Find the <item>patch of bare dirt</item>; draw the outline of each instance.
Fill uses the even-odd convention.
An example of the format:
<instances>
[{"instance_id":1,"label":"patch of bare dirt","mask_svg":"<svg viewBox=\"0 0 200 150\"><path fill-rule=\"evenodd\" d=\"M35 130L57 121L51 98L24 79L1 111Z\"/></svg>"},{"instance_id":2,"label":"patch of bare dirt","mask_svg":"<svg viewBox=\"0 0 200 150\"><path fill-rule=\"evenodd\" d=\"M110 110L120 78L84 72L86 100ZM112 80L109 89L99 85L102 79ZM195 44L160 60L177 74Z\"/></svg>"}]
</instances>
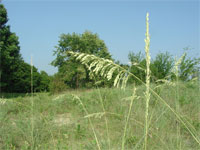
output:
<instances>
[{"instance_id":1,"label":"patch of bare dirt","mask_svg":"<svg viewBox=\"0 0 200 150\"><path fill-rule=\"evenodd\" d=\"M58 126L68 125L72 123L72 115L69 113L64 113L66 114L62 114L56 115L54 120L52 121Z\"/></svg>"}]
</instances>

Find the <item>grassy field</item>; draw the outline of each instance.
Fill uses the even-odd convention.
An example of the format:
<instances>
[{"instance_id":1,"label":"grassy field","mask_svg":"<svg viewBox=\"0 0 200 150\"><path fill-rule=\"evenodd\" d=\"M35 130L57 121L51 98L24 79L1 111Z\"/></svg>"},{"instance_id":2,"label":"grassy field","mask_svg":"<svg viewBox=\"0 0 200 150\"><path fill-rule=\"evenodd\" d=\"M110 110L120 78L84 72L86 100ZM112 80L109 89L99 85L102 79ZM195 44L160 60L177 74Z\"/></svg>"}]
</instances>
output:
<instances>
[{"instance_id":1,"label":"grassy field","mask_svg":"<svg viewBox=\"0 0 200 150\"><path fill-rule=\"evenodd\" d=\"M97 140L101 150L106 150L110 149L115 150L121 149L122 141L122 137L125 136L125 149L143 149L144 139L145 109L145 98L144 93L146 89L142 86L138 86L136 92L137 98L134 99L127 126L125 135L124 130L130 106L131 96L133 92L133 88L129 87L124 90L113 88L107 88L87 90L67 91L61 94L52 95L48 93L35 93L32 98L31 95L15 94L1 94L0 105L0 149L5 150L26 150L30 149L47 150L89 150L98 149L97 144ZM198 150L200 146L194 139L185 127L179 122L174 114L156 97L151 95L149 107L149 123L150 123L148 135L148 149L157 150L174 150L178 149L187 150ZM178 88L167 85L163 85L156 89L156 92L174 109L178 112L183 120L186 121L192 132L198 137L200 136L200 91L198 83L182 83L178 84ZM94 132L98 138L95 141Z\"/></svg>"}]
</instances>

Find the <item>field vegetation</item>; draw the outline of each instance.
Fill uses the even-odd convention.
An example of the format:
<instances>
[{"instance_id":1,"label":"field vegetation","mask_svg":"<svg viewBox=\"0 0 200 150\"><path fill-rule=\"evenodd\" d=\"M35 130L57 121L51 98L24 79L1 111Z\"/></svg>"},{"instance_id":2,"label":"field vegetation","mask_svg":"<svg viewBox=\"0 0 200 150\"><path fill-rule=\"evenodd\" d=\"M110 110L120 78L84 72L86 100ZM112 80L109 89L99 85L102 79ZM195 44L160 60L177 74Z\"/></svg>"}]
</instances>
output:
<instances>
[{"instance_id":1,"label":"field vegetation","mask_svg":"<svg viewBox=\"0 0 200 150\"><path fill-rule=\"evenodd\" d=\"M92 129L93 127L97 137L101 150L114 149L121 149L123 134L133 92L133 86L129 86L124 90L117 88L104 88L88 90L77 90L65 92L61 94L51 95L47 93L35 93L33 98L29 95L20 95L16 97L13 95L4 95L0 103L0 149L11 150L18 149L22 150L33 149L49 150L61 149L88 150L97 149L96 142ZM175 149L190 150L195 150L199 149L199 145L184 126L180 124L180 135L177 137L177 124L180 123L175 116L157 97L152 96L149 105L149 121L148 144L148 149L163 149L170 150ZM156 89L157 93L174 109L178 100L180 106L179 110L182 119L188 123L195 134L198 138L200 134L200 124L199 111L200 105L199 96L200 98L199 85L197 82L193 82L183 83L178 83L179 88L178 92L180 96L176 98L177 93L176 88L169 85L163 85ZM136 86L137 97L133 102L129 118L125 139L125 149L143 149L145 118L145 98L144 94L145 90L145 86ZM106 129L105 118L107 118L108 132L108 137ZM105 109L105 113L101 106L102 100ZM31 103L32 99L34 102L33 109ZM181 145L177 144L177 139L180 141ZM30 122L34 118L34 124ZM91 119L92 127L88 119ZM157 85L150 85L153 88ZM84 107L88 111L85 113Z\"/></svg>"},{"instance_id":2,"label":"field vegetation","mask_svg":"<svg viewBox=\"0 0 200 150\"><path fill-rule=\"evenodd\" d=\"M98 35L86 30L83 34L62 34L54 52L56 59L52 61L52 65L58 68L58 73L50 77L45 71L38 72L34 66L30 65L23 60L19 52L18 40L16 35L10 31L10 27L6 25L7 19L6 9L0 3L1 30L0 28L1 37L0 41L1 45L0 78L0 149L10 150L45 150L66 149L89 150L93 149L104 150L118 149L123 150L127 149L161 150L159 149L173 150L177 149L184 150L195 150L200 148L200 103L199 99L200 95L200 58L192 58L188 57L186 52L179 58L174 59L169 53L159 53L153 60L150 55L149 15L147 12L146 21L145 56L142 52L136 53L131 52L129 55L130 65L122 64L112 58L103 40L99 39Z\"/></svg>"}]
</instances>

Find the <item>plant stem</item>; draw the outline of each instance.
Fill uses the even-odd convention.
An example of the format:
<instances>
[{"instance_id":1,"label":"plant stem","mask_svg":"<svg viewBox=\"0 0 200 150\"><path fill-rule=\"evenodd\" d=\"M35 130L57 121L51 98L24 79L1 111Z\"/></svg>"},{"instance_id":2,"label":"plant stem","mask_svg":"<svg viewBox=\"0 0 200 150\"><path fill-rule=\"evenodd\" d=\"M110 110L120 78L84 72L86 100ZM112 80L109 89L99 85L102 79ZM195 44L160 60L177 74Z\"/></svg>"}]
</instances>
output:
<instances>
[{"instance_id":1,"label":"plant stem","mask_svg":"<svg viewBox=\"0 0 200 150\"><path fill-rule=\"evenodd\" d=\"M144 149L147 150L147 146L148 126L149 126L148 123L149 108L150 92L150 58L149 49L150 43L149 28L149 15L147 12L146 19L146 34L145 45L146 61L146 90L145 94L146 100L146 105L145 120L145 134L144 145Z\"/></svg>"},{"instance_id":2,"label":"plant stem","mask_svg":"<svg viewBox=\"0 0 200 150\"><path fill-rule=\"evenodd\" d=\"M178 114L180 109L179 106L179 84L178 86L179 82L179 74L178 65L175 66L176 76L176 97L174 98L176 98L175 102L176 108L176 112L178 112ZM180 124L177 120L176 124L177 128L177 150L179 148L181 150L181 146L180 133Z\"/></svg>"},{"instance_id":3,"label":"plant stem","mask_svg":"<svg viewBox=\"0 0 200 150\"><path fill-rule=\"evenodd\" d=\"M136 97L136 89L134 86L133 92L132 99L131 97L131 102L129 106L128 116L127 116L125 125L124 130L124 132L122 140L122 148L120 149L124 150L125 143L125 139L127 130L128 123L130 116L132 108L133 102L133 101Z\"/></svg>"},{"instance_id":4,"label":"plant stem","mask_svg":"<svg viewBox=\"0 0 200 150\"><path fill-rule=\"evenodd\" d=\"M89 122L93 132L95 138L95 142L96 140L98 150L101 150L99 141L98 140L94 127L92 122L89 116L88 118ZM89 114L86 108L83 104L80 98L76 96L76 100L77 98L80 104L81 105L82 105L84 112L85 110L86 115L90 115Z\"/></svg>"},{"instance_id":5,"label":"plant stem","mask_svg":"<svg viewBox=\"0 0 200 150\"><path fill-rule=\"evenodd\" d=\"M34 117L33 119L34 115L33 108L34 107L33 96L33 68L32 55L31 57L31 116L32 114L31 119L31 131L32 145L31 149L34 149L34 119L33 121Z\"/></svg>"}]
</instances>

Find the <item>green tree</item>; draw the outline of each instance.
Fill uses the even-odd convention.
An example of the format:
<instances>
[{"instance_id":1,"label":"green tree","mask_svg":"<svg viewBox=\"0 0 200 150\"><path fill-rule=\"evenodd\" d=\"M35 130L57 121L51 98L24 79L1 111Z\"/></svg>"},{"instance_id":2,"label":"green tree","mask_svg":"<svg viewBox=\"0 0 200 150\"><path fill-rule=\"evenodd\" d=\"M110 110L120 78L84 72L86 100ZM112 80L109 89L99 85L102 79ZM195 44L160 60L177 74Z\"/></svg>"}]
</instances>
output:
<instances>
[{"instance_id":1,"label":"green tree","mask_svg":"<svg viewBox=\"0 0 200 150\"><path fill-rule=\"evenodd\" d=\"M128 56L131 66L130 65L129 71L138 77L143 81L145 81L145 72L146 60L144 56L141 51L137 53L130 52ZM130 78L129 81L129 83L134 83L132 82L139 84L139 82L133 78Z\"/></svg>"},{"instance_id":2,"label":"green tree","mask_svg":"<svg viewBox=\"0 0 200 150\"><path fill-rule=\"evenodd\" d=\"M12 85L12 88L16 90L13 92L17 92L24 93L31 92L31 65L23 61L20 64L20 65L17 70L18 71L14 73L14 77L13 77L16 84ZM38 92L49 91L50 79L52 78L44 71L42 71L39 73L37 68L34 65L32 68L33 86L33 90L34 92Z\"/></svg>"},{"instance_id":3,"label":"green tree","mask_svg":"<svg viewBox=\"0 0 200 150\"><path fill-rule=\"evenodd\" d=\"M56 55L56 58L52 63L53 66L58 67L58 72L66 85L71 88L86 87L88 82L91 82L91 77L90 79L89 73L85 67L85 66L81 65L66 53L69 51L80 52L85 53L92 54L102 58L111 59L111 55L110 55L106 46L103 40L100 39L97 34L93 34L93 33L89 31L86 31L82 34L78 34L74 33L70 34L63 34L60 36L60 40L58 42L58 46L56 46L56 50L54 51L54 55Z\"/></svg>"},{"instance_id":4,"label":"green tree","mask_svg":"<svg viewBox=\"0 0 200 150\"><path fill-rule=\"evenodd\" d=\"M19 43L18 38L14 32L13 34L10 30L10 26L6 24L8 21L7 12L3 5L1 3L0 6L0 86L1 92L30 92L31 86L31 67L28 63L24 62L23 58L21 57ZM37 70L37 68L33 67L33 85L34 91L38 92L39 91L48 90L48 84L47 77L48 75L41 71L41 75Z\"/></svg>"},{"instance_id":5,"label":"green tree","mask_svg":"<svg viewBox=\"0 0 200 150\"><path fill-rule=\"evenodd\" d=\"M7 12L3 5L1 3L0 5L0 78L1 76L0 83L0 87L2 91L9 92L14 92L15 90L13 87L13 85L17 84L17 80L15 80L15 76L14 75L17 70L19 66L20 62L22 62L22 58L20 53L20 49L19 45L18 38L15 34L10 31L10 26L6 24L8 20L7 16Z\"/></svg>"},{"instance_id":6,"label":"green tree","mask_svg":"<svg viewBox=\"0 0 200 150\"><path fill-rule=\"evenodd\" d=\"M62 75L61 75L58 73L57 73L53 75L50 81L50 86L49 84L50 92L53 93L57 93L63 91L67 89L67 87L63 79L62 80Z\"/></svg>"},{"instance_id":7,"label":"green tree","mask_svg":"<svg viewBox=\"0 0 200 150\"><path fill-rule=\"evenodd\" d=\"M183 58L179 66L179 78L183 81L187 81L198 75L195 75L199 72L200 58L193 58L187 57L187 52L183 57Z\"/></svg>"},{"instance_id":8,"label":"green tree","mask_svg":"<svg viewBox=\"0 0 200 150\"><path fill-rule=\"evenodd\" d=\"M161 53L157 54L155 60L153 60L151 67L151 72L152 76L155 80L162 79L163 79L169 75L172 70L174 64L174 60L171 55L167 52L165 53Z\"/></svg>"},{"instance_id":9,"label":"green tree","mask_svg":"<svg viewBox=\"0 0 200 150\"><path fill-rule=\"evenodd\" d=\"M50 82L51 78L45 71L41 71L40 74L40 79L41 77L39 88L40 91L49 91Z\"/></svg>"},{"instance_id":10,"label":"green tree","mask_svg":"<svg viewBox=\"0 0 200 150\"><path fill-rule=\"evenodd\" d=\"M12 85L12 89L14 89L14 92L24 93L29 92L31 92L31 65L22 61L17 69L18 70L14 73L13 74L13 82L16 83ZM41 91L40 86L41 80L41 76L37 70L37 68L33 66L32 74L33 78L33 88L34 92L39 92Z\"/></svg>"}]
</instances>

